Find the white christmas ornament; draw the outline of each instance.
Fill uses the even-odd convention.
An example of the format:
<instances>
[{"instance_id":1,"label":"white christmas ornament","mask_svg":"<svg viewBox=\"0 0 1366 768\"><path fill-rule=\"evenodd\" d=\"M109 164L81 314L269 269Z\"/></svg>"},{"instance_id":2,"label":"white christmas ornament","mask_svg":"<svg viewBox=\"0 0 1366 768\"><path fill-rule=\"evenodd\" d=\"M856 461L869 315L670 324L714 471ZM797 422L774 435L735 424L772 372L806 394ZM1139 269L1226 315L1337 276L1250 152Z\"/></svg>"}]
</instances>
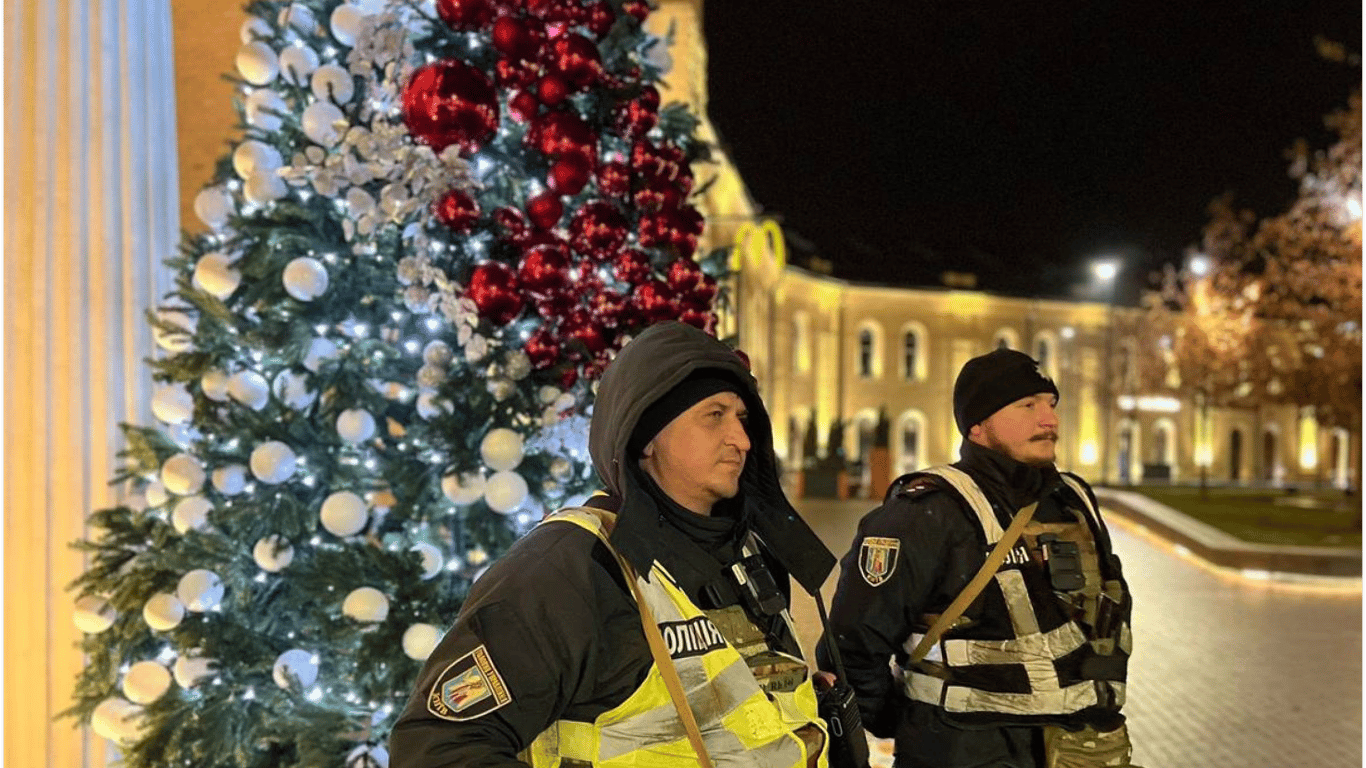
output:
<instances>
[{"instance_id":1,"label":"white christmas ornament","mask_svg":"<svg viewBox=\"0 0 1366 768\"><path fill-rule=\"evenodd\" d=\"M301 33L308 34L313 34L317 23L314 15L310 9L298 3L293 3L288 8L281 10L278 19L281 27L290 27Z\"/></svg>"},{"instance_id":2,"label":"white christmas ornament","mask_svg":"<svg viewBox=\"0 0 1366 768\"><path fill-rule=\"evenodd\" d=\"M161 473L161 482L169 492L179 496L187 496L198 492L203 486L206 474L196 458L186 453L179 453L170 457L163 463Z\"/></svg>"},{"instance_id":3,"label":"white christmas ornament","mask_svg":"<svg viewBox=\"0 0 1366 768\"><path fill-rule=\"evenodd\" d=\"M466 505L471 504L484 496L486 483L482 471L451 474L444 476L441 483L443 493L453 503L459 505Z\"/></svg>"},{"instance_id":4,"label":"white christmas ornament","mask_svg":"<svg viewBox=\"0 0 1366 768\"><path fill-rule=\"evenodd\" d=\"M324 147L331 147L344 135L346 128L344 115L337 106L328 101L316 101L305 109L301 117L301 125L304 133L310 140Z\"/></svg>"},{"instance_id":5,"label":"white christmas ornament","mask_svg":"<svg viewBox=\"0 0 1366 768\"><path fill-rule=\"evenodd\" d=\"M241 283L241 273L232 268L230 258L224 253L212 252L201 257L196 264L192 282L195 287L204 292L221 300L228 298Z\"/></svg>"},{"instance_id":6,"label":"white christmas ornament","mask_svg":"<svg viewBox=\"0 0 1366 768\"><path fill-rule=\"evenodd\" d=\"M440 550L430 543L422 542L411 547L411 551L417 552L421 556L423 570L422 579L427 580L432 578L439 574L443 565L443 557Z\"/></svg>"},{"instance_id":7,"label":"white christmas ornament","mask_svg":"<svg viewBox=\"0 0 1366 768\"><path fill-rule=\"evenodd\" d=\"M435 340L428 343L423 350L423 359L425 363L435 366L442 367L448 366L453 357L453 352L450 346L443 341L439 340Z\"/></svg>"},{"instance_id":8,"label":"white christmas ornament","mask_svg":"<svg viewBox=\"0 0 1366 768\"><path fill-rule=\"evenodd\" d=\"M179 625L185 616L185 606L177 596L169 593L159 593L154 595L144 604L143 613L144 622L152 629L158 631L169 631Z\"/></svg>"},{"instance_id":9,"label":"white christmas ornament","mask_svg":"<svg viewBox=\"0 0 1366 768\"><path fill-rule=\"evenodd\" d=\"M385 595L377 589L370 587L360 587L349 593L343 603L343 613L354 620L365 623L378 623L384 621L389 611L389 602Z\"/></svg>"},{"instance_id":10,"label":"white christmas ornament","mask_svg":"<svg viewBox=\"0 0 1366 768\"><path fill-rule=\"evenodd\" d=\"M229 399L228 389L229 377L224 371L216 369L209 369L202 376L200 382L201 390L206 397L218 402L223 402Z\"/></svg>"},{"instance_id":11,"label":"white christmas ornament","mask_svg":"<svg viewBox=\"0 0 1366 768\"><path fill-rule=\"evenodd\" d=\"M504 471L514 469L521 461L523 457L523 441L521 436L511 429L499 427L489 431L482 440L480 446L480 452L485 465L496 471Z\"/></svg>"},{"instance_id":12,"label":"white christmas ornament","mask_svg":"<svg viewBox=\"0 0 1366 768\"><path fill-rule=\"evenodd\" d=\"M295 410L303 410L310 406L316 399L316 393L309 387L309 380L306 374L287 369L281 372L274 380L272 389L275 396L283 405Z\"/></svg>"},{"instance_id":13,"label":"white christmas ornament","mask_svg":"<svg viewBox=\"0 0 1366 768\"><path fill-rule=\"evenodd\" d=\"M318 675L318 664L310 652L299 649L291 649L279 655L276 660L273 667L273 677L277 685L283 689L290 689L290 683L287 673L296 678L299 685L305 689L311 686L316 682Z\"/></svg>"},{"instance_id":14,"label":"white christmas ornament","mask_svg":"<svg viewBox=\"0 0 1366 768\"><path fill-rule=\"evenodd\" d=\"M170 497L165 486L158 480L153 480L146 485L143 492L149 506L152 507L161 507L169 501Z\"/></svg>"},{"instance_id":15,"label":"white christmas ornament","mask_svg":"<svg viewBox=\"0 0 1366 768\"><path fill-rule=\"evenodd\" d=\"M92 634L97 634L106 630L111 626L117 615L116 611L103 600L94 596L84 596L77 600L74 607L73 622L78 629L85 633Z\"/></svg>"},{"instance_id":16,"label":"white christmas ornament","mask_svg":"<svg viewBox=\"0 0 1366 768\"><path fill-rule=\"evenodd\" d=\"M265 407L269 400L270 390L264 377L255 371L249 370L243 370L235 373L229 378L228 387L228 393L233 399L250 408L258 411Z\"/></svg>"},{"instance_id":17,"label":"white christmas ornament","mask_svg":"<svg viewBox=\"0 0 1366 768\"><path fill-rule=\"evenodd\" d=\"M284 124L280 115L288 113L288 106L281 96L271 88L262 88L254 91L247 98L244 105L245 116L248 124L268 132L275 132Z\"/></svg>"},{"instance_id":18,"label":"white christmas ornament","mask_svg":"<svg viewBox=\"0 0 1366 768\"><path fill-rule=\"evenodd\" d=\"M284 180L276 172L257 171L248 178L244 185L244 197L250 202L256 205L262 205L283 198L288 192L288 188Z\"/></svg>"},{"instance_id":19,"label":"white christmas ornament","mask_svg":"<svg viewBox=\"0 0 1366 768\"><path fill-rule=\"evenodd\" d=\"M354 45L357 37L361 30L365 14L353 5L344 3L337 6L330 18L330 27L334 38L344 45L350 47Z\"/></svg>"},{"instance_id":20,"label":"white christmas ornament","mask_svg":"<svg viewBox=\"0 0 1366 768\"><path fill-rule=\"evenodd\" d=\"M212 505L205 497L197 495L184 498L175 506L172 516L172 523L177 532L183 535L191 530L202 530L208 526L208 514L212 509Z\"/></svg>"},{"instance_id":21,"label":"white christmas ornament","mask_svg":"<svg viewBox=\"0 0 1366 768\"><path fill-rule=\"evenodd\" d=\"M252 474L259 480L268 484L279 484L290 478L296 471L296 456L289 446L280 441L267 441L253 450L249 461Z\"/></svg>"},{"instance_id":22,"label":"white christmas ornament","mask_svg":"<svg viewBox=\"0 0 1366 768\"><path fill-rule=\"evenodd\" d=\"M213 229L218 229L227 223L229 216L236 210L231 194L221 187L214 186L203 189L195 196L194 209L196 215L204 224Z\"/></svg>"},{"instance_id":23,"label":"white christmas ornament","mask_svg":"<svg viewBox=\"0 0 1366 768\"><path fill-rule=\"evenodd\" d=\"M345 768L389 768L389 755L386 748L381 745L361 745L348 754Z\"/></svg>"},{"instance_id":24,"label":"white christmas ornament","mask_svg":"<svg viewBox=\"0 0 1366 768\"><path fill-rule=\"evenodd\" d=\"M426 660L439 642L440 634L438 628L433 625L425 623L411 625L405 632L402 639L402 646L405 654L411 658L420 661Z\"/></svg>"},{"instance_id":25,"label":"white christmas ornament","mask_svg":"<svg viewBox=\"0 0 1366 768\"><path fill-rule=\"evenodd\" d=\"M513 471L501 471L493 474L488 479L484 493L484 498L489 507L495 511L504 514L513 512L520 506L527 496L529 489L525 479Z\"/></svg>"},{"instance_id":26,"label":"white christmas ornament","mask_svg":"<svg viewBox=\"0 0 1366 768\"><path fill-rule=\"evenodd\" d=\"M311 79L311 89L315 97L320 100L331 100L334 104L342 105L347 104L354 95L354 83L352 75L346 70L338 66L329 64L317 68L314 72Z\"/></svg>"},{"instance_id":27,"label":"white christmas ornament","mask_svg":"<svg viewBox=\"0 0 1366 768\"><path fill-rule=\"evenodd\" d=\"M216 664L214 660L202 657L192 652L181 654L172 666L173 676L177 684L183 689L193 688L199 681L215 671Z\"/></svg>"},{"instance_id":28,"label":"white christmas ornament","mask_svg":"<svg viewBox=\"0 0 1366 768\"><path fill-rule=\"evenodd\" d=\"M375 418L367 411L363 409L346 409L338 416L336 424L337 432L342 439L353 444L359 443L367 440L374 436L376 428Z\"/></svg>"},{"instance_id":29,"label":"white christmas ornament","mask_svg":"<svg viewBox=\"0 0 1366 768\"><path fill-rule=\"evenodd\" d=\"M247 467L238 464L224 466L214 470L212 474L212 482L215 489L225 496L233 496L242 492L245 488Z\"/></svg>"},{"instance_id":30,"label":"white christmas ornament","mask_svg":"<svg viewBox=\"0 0 1366 768\"><path fill-rule=\"evenodd\" d=\"M180 330L174 331L168 331L153 325L153 337L158 346L167 351L174 353L183 352L191 347L196 324L194 320L184 313L177 311L158 310L157 315L158 319L171 325Z\"/></svg>"},{"instance_id":31,"label":"white christmas ornament","mask_svg":"<svg viewBox=\"0 0 1366 768\"><path fill-rule=\"evenodd\" d=\"M267 143L253 139L249 139L238 145L233 154L232 159L234 170L241 179L245 180L258 172L274 172L282 166L283 159L279 151Z\"/></svg>"},{"instance_id":32,"label":"white christmas ornament","mask_svg":"<svg viewBox=\"0 0 1366 768\"><path fill-rule=\"evenodd\" d=\"M121 742L135 740L141 728L141 716L144 709L120 697L112 697L100 703L92 713L91 726L97 735L112 741Z\"/></svg>"},{"instance_id":33,"label":"white christmas ornament","mask_svg":"<svg viewBox=\"0 0 1366 768\"><path fill-rule=\"evenodd\" d=\"M134 663L125 674L122 688L127 699L136 704L149 704L157 700L169 689L171 682L171 674L162 664L151 660Z\"/></svg>"},{"instance_id":34,"label":"white christmas ornament","mask_svg":"<svg viewBox=\"0 0 1366 768\"><path fill-rule=\"evenodd\" d=\"M268 39L273 36L273 31L268 22L258 16L249 16L242 24L239 29L240 43L249 44L255 42L259 39Z\"/></svg>"},{"instance_id":35,"label":"white christmas ornament","mask_svg":"<svg viewBox=\"0 0 1366 768\"><path fill-rule=\"evenodd\" d=\"M277 55L269 45L259 42L244 44L239 50L236 56L236 67L245 80L254 85L263 86L272 82L279 73L279 64Z\"/></svg>"},{"instance_id":36,"label":"white christmas ornament","mask_svg":"<svg viewBox=\"0 0 1366 768\"><path fill-rule=\"evenodd\" d=\"M418 395L416 402L416 410L421 418L429 420L437 417L444 413L453 413L454 409L452 404L447 400L440 397L434 392L425 392Z\"/></svg>"},{"instance_id":37,"label":"white christmas ornament","mask_svg":"<svg viewBox=\"0 0 1366 768\"><path fill-rule=\"evenodd\" d=\"M286 81L294 85L304 86L309 84L312 74L318 67L320 61L317 53L305 45L300 44L287 47L281 51L279 59L282 77Z\"/></svg>"},{"instance_id":38,"label":"white christmas ornament","mask_svg":"<svg viewBox=\"0 0 1366 768\"><path fill-rule=\"evenodd\" d=\"M204 612L213 610L220 604L224 593L224 584L217 574L207 569L195 569L182 576L178 584L176 595L189 611Z\"/></svg>"},{"instance_id":39,"label":"white christmas ornament","mask_svg":"<svg viewBox=\"0 0 1366 768\"><path fill-rule=\"evenodd\" d=\"M174 384L158 388L153 397L151 405L154 416L167 424L177 424L184 423L190 420L193 414L194 401L192 396L182 385Z\"/></svg>"},{"instance_id":40,"label":"white christmas ornament","mask_svg":"<svg viewBox=\"0 0 1366 768\"><path fill-rule=\"evenodd\" d=\"M278 535L272 535L258 540L253 549L253 556L256 563L262 570L273 573L281 571L291 563L294 557L294 549L284 538Z\"/></svg>"},{"instance_id":41,"label":"white christmas ornament","mask_svg":"<svg viewBox=\"0 0 1366 768\"><path fill-rule=\"evenodd\" d=\"M329 495L322 505L320 511L320 519L325 529L334 535L341 537L354 535L363 529L368 521L368 513L364 500L355 493L348 491L340 491Z\"/></svg>"},{"instance_id":42,"label":"white christmas ornament","mask_svg":"<svg viewBox=\"0 0 1366 768\"><path fill-rule=\"evenodd\" d=\"M309 349L303 362L304 367L316 374L324 361L336 358L337 354L337 347L335 343L328 339L316 336L310 343Z\"/></svg>"},{"instance_id":43,"label":"white christmas ornament","mask_svg":"<svg viewBox=\"0 0 1366 768\"><path fill-rule=\"evenodd\" d=\"M283 270L282 279L286 291L293 297L301 301L311 301L326 292L329 282L327 270L322 263L312 257L300 257L291 261Z\"/></svg>"}]
</instances>

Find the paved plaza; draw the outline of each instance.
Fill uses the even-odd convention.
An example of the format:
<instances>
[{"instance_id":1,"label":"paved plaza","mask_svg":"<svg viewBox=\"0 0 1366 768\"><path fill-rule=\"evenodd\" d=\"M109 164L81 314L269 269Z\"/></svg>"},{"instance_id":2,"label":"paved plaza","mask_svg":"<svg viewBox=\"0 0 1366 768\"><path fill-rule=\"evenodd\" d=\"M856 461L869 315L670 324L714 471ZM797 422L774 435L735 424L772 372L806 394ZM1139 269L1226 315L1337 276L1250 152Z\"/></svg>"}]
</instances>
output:
<instances>
[{"instance_id":1,"label":"paved plaza","mask_svg":"<svg viewBox=\"0 0 1366 768\"><path fill-rule=\"evenodd\" d=\"M1135 764L1150 768L1358 768L1362 765L1362 622L1360 580L1352 590L1311 584L1288 585L1237 578L1203 567L1167 544L1112 517L1108 519L1135 598L1134 617L1135 647L1126 708L1135 745ZM851 542L857 521L875 503L802 500L797 508L841 558ZM808 651L819 637L819 622L812 599L794 597L795 620ZM874 767L891 765L890 744L875 744ZM833 595L834 574L822 590L827 600Z\"/></svg>"}]
</instances>

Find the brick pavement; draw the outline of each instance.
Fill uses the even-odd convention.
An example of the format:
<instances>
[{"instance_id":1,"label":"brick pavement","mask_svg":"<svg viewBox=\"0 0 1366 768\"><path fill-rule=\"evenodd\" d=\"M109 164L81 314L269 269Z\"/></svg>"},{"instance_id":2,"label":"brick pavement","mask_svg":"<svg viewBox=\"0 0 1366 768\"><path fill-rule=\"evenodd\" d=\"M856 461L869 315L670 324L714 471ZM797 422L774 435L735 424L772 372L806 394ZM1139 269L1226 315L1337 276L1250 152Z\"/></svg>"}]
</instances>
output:
<instances>
[{"instance_id":1,"label":"brick pavement","mask_svg":"<svg viewBox=\"0 0 1366 768\"><path fill-rule=\"evenodd\" d=\"M1322 586L1243 579L1199 564L1151 532L1111 515L1112 532L1135 597L1135 654L1131 662L1127 711L1135 744L1135 762L1145 768L1356 768L1362 765L1362 624L1360 580L1325 580ZM842 556L851 542L857 521L874 503L801 500L796 506L837 555ZM821 632L813 600L795 595L792 608L803 645L810 652ZM892 763L889 743L874 741L873 768L886 768ZM832 597L836 575L821 590L827 601Z\"/></svg>"}]
</instances>

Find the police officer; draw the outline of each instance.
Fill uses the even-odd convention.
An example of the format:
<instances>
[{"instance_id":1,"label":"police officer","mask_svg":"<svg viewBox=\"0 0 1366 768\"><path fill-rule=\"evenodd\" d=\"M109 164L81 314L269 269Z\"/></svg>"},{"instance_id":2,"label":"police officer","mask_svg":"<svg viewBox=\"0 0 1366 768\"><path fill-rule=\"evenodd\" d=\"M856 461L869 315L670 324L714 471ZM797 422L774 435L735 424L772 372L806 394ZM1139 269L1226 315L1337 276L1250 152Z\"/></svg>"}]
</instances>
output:
<instances>
[{"instance_id":1,"label":"police officer","mask_svg":"<svg viewBox=\"0 0 1366 768\"><path fill-rule=\"evenodd\" d=\"M1056 470L1058 389L1027 354L1000 348L965 363L953 392L954 417L964 440L960 462L912 473L895 480L882 505L862 518L853 545L844 558L829 624L860 705L865 725L876 736L895 739L896 768L1015 768L1128 765L1131 750L1122 714L1127 660L1131 649L1129 593L1090 488L1078 476ZM984 589L920 661L909 658L935 620L974 577L1019 510L1037 501L1032 519Z\"/></svg>"},{"instance_id":2,"label":"police officer","mask_svg":"<svg viewBox=\"0 0 1366 768\"><path fill-rule=\"evenodd\" d=\"M522 765L544 768L596 765L692 768L701 761L668 685L674 671L711 764L825 768L826 731L789 616L789 575L809 591L820 588L835 559L792 508L780 489L769 420L747 366L729 347L692 326L671 322L649 328L625 346L602 375L591 424L588 448L605 490L584 505L553 514L511 547L473 586L455 622L428 660L389 740L393 768ZM651 651L638 596L648 608L662 650Z\"/></svg>"}]
</instances>

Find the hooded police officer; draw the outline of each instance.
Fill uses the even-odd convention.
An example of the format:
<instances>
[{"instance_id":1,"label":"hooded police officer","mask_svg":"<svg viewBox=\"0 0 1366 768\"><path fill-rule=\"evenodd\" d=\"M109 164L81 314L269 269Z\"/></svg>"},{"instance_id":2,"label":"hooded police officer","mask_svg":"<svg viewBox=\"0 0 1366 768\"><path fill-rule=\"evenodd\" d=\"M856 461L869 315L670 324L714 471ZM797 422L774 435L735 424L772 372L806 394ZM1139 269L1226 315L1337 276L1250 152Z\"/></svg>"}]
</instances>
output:
<instances>
[{"instance_id":1,"label":"hooded police officer","mask_svg":"<svg viewBox=\"0 0 1366 768\"><path fill-rule=\"evenodd\" d=\"M1122 714L1127 660L1131 649L1129 593L1090 488L1079 477L1055 469L1059 390L1028 355L1002 348L969 361L960 372L953 393L954 417L964 439L960 462L908 474L894 482L882 505L862 518L851 549L844 558L829 625L859 701L865 726L877 736L895 739L896 768L1029 768L1048 766L1128 766L1130 748ZM1033 517L981 593L920 660L909 658L934 622L973 579L1019 510L1037 501Z\"/></svg>"},{"instance_id":2,"label":"hooded police officer","mask_svg":"<svg viewBox=\"0 0 1366 768\"><path fill-rule=\"evenodd\" d=\"M730 348L694 327L672 322L650 327L625 346L603 374L592 416L588 448L605 489L581 507L557 511L517 542L474 584L454 624L427 661L389 741L394 768L530 765L535 768L606 763L691 768L700 762L667 686L665 664L675 669L711 762L797 768L826 765L825 729L789 615L789 575L808 591L820 588L835 559L792 508L780 489L768 417L746 365ZM667 661L651 653L637 595L647 604Z\"/></svg>"}]
</instances>

